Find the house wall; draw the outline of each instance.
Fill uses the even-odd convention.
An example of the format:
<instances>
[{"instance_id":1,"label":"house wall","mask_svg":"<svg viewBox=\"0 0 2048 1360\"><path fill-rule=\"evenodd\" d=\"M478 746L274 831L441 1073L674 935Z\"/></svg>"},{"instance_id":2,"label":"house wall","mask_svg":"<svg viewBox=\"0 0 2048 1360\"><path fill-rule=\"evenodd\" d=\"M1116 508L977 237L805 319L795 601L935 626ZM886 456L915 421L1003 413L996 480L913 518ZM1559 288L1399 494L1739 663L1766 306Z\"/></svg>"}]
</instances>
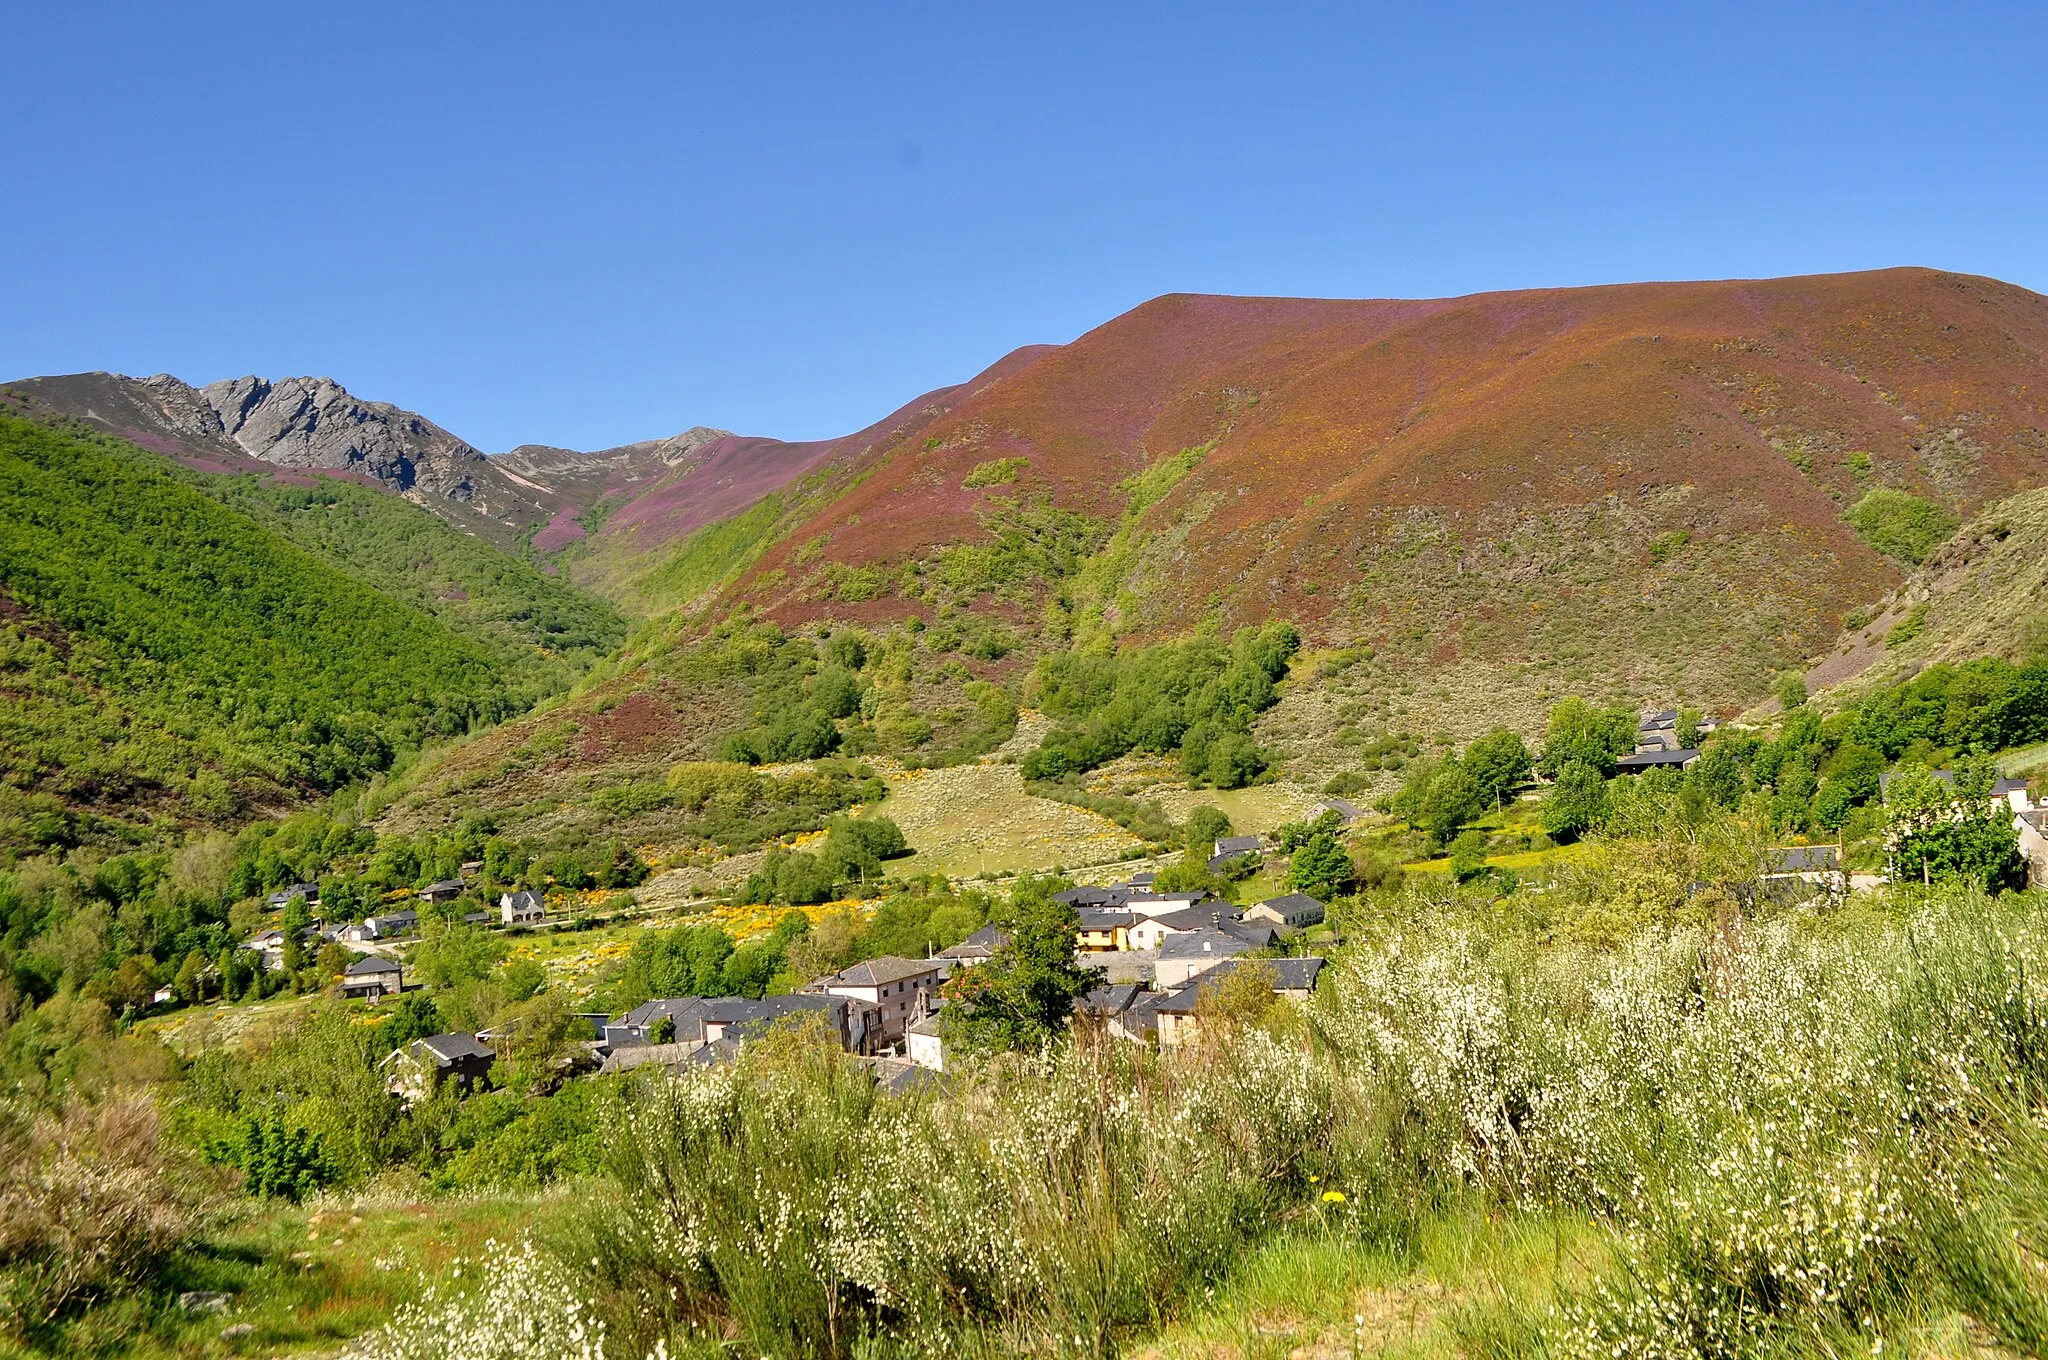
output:
<instances>
[{"instance_id":1,"label":"house wall","mask_svg":"<svg viewBox=\"0 0 2048 1360\"><path fill-rule=\"evenodd\" d=\"M944 1071L943 1042L939 1035L931 1034L914 1034L907 1035L907 1054L911 1061L921 1067L936 1071Z\"/></svg>"},{"instance_id":2,"label":"house wall","mask_svg":"<svg viewBox=\"0 0 2048 1360\"><path fill-rule=\"evenodd\" d=\"M868 1041L870 1045L892 1044L904 1038L908 1026L929 1012L931 995L938 983L938 973L934 972L876 987L832 985L825 988L827 994L847 997L861 1001L870 1008Z\"/></svg>"},{"instance_id":3,"label":"house wall","mask_svg":"<svg viewBox=\"0 0 2048 1360\"><path fill-rule=\"evenodd\" d=\"M1146 920L1131 926L1127 932L1127 947L1133 950L1144 951L1157 949L1166 937L1177 932L1172 928L1156 921Z\"/></svg>"},{"instance_id":4,"label":"house wall","mask_svg":"<svg viewBox=\"0 0 2048 1360\"><path fill-rule=\"evenodd\" d=\"M2015 822L2018 832L2018 848L2028 864L2029 886L2033 888L2048 888L2048 841L2025 820L2015 817Z\"/></svg>"},{"instance_id":5,"label":"house wall","mask_svg":"<svg viewBox=\"0 0 2048 1360\"><path fill-rule=\"evenodd\" d=\"M1162 990L1174 990L1185 985L1194 978L1214 967L1229 960L1235 956L1218 954L1166 959L1159 960L1156 966L1156 985Z\"/></svg>"}]
</instances>

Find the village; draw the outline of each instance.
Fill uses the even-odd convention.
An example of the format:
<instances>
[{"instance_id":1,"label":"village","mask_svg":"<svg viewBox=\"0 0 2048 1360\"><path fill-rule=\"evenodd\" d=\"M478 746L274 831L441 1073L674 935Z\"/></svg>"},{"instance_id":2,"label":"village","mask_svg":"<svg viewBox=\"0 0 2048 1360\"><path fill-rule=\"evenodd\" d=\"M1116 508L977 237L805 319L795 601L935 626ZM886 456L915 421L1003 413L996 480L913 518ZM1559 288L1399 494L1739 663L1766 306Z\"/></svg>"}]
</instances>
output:
<instances>
[{"instance_id":1,"label":"village","mask_svg":"<svg viewBox=\"0 0 2048 1360\"><path fill-rule=\"evenodd\" d=\"M1288 893L1240 908L1205 891L1153 892L1154 873L1142 872L1108 886L1069 888L1051 896L1077 913L1075 961L1098 972L1102 981L1074 1002L1076 1020L1118 1040L1170 1050L1197 1037L1206 1007L1226 979L1239 971L1278 998L1305 1003L1326 960L1292 951L1289 944L1325 922L1325 904L1301 893ZM780 1026L810 1026L864 1063L892 1090L906 1089L946 1071L944 985L959 972L984 964L1010 942L1007 932L991 924L925 959L877 956L808 982L788 995L654 998L617 1017L598 1012L577 1016L587 1034L565 1065L565 1075L619 1072L653 1064L671 1070L732 1060L746 1042ZM375 1005L406 993L409 979L395 946L418 933L421 913L410 907L347 924L302 926L303 947L333 942L368 950L343 970L341 996ZM401 1047L386 1058L391 1093L407 1100L425 1098L450 1081L465 1093L487 1083L496 1061L494 1032L426 1036ZM535 890L502 893L496 911L464 912L458 919L466 926L526 930L546 923L546 899ZM1265 848L1259 835L1236 835L1215 841L1208 866L1220 870ZM268 970L284 967L286 933L273 928L246 942ZM317 886L301 883L271 894L267 906L318 908ZM419 891L430 906L455 901L468 887L462 880L445 880Z\"/></svg>"},{"instance_id":2,"label":"village","mask_svg":"<svg viewBox=\"0 0 2048 1360\"><path fill-rule=\"evenodd\" d=\"M1342 943L1326 922L1325 902L1291 891L1239 906L1207 890L1161 891L1156 870L1142 870L1107 884L1065 887L1051 899L1075 912L1074 961L1097 981L1073 1002L1073 1024L1109 1038L1170 1052L1198 1040L1207 1014L1227 985L1255 988L1275 999L1305 1004L1327 962L1316 950ZM561 1065L563 1078L655 1067L671 1070L733 1061L746 1043L779 1028L809 1027L864 1064L891 1091L942 1079L948 1067L948 982L994 958L1011 940L999 925L988 925L922 959L888 954L862 960L775 995L654 997L622 1013L578 1013L581 1037ZM376 1006L408 992L405 945L421 933L423 909L468 927L524 934L565 925L550 919L546 893L530 888L501 892L494 908L462 911L480 864L467 863L460 876L426 884L409 905L351 922L299 926L301 952L332 943L359 954L340 973L339 995ZM501 1035L488 1030L418 1037L385 1058L389 1091L407 1101L426 1098L451 1081L464 1094L490 1083ZM1809 843L1771 848L1753 886L1737 885L1737 895L1790 903L1819 898L1835 901L1886 882L1885 872L1851 872L1839 844ZM1633 751L1616 759L1617 775L1687 770L1701 758L1699 741L1716 728L1712 718L1684 721L1675 709L1649 709L1640 714ZM2035 805L2024 779L2000 778L1988 794L1989 810L2010 820L2032 882L2048 882L2048 804ZM1208 845L1202 869L1225 876L1277 848L1262 834L1229 834ZM268 894L266 909L307 917L319 907L317 885L300 882ZM1368 815L1341 796L1314 804L1315 824L1340 833ZM272 928L246 941L266 970L285 968L287 934ZM1940 769L1930 777L1952 793L1956 776ZM1888 794L1896 775L1886 772L1879 785Z\"/></svg>"}]
</instances>

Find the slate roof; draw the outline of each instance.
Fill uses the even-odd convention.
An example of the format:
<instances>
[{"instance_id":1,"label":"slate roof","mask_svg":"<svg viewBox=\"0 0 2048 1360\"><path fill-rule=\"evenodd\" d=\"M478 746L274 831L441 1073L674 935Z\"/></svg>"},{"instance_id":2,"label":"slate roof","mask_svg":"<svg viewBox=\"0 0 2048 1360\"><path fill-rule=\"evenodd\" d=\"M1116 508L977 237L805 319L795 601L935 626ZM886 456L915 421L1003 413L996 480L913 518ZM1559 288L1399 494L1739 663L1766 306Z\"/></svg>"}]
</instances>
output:
<instances>
[{"instance_id":1,"label":"slate roof","mask_svg":"<svg viewBox=\"0 0 2048 1360\"><path fill-rule=\"evenodd\" d=\"M1009 944L1009 934L996 926L984 926L956 945L938 952L936 958L944 960L976 959L988 957L997 949Z\"/></svg>"},{"instance_id":2,"label":"slate roof","mask_svg":"<svg viewBox=\"0 0 2048 1360\"><path fill-rule=\"evenodd\" d=\"M402 972L401 966L392 960L372 955L350 964L345 970L345 977L363 977L394 972Z\"/></svg>"},{"instance_id":3,"label":"slate roof","mask_svg":"<svg viewBox=\"0 0 2048 1360\"><path fill-rule=\"evenodd\" d=\"M272 907L282 906L292 900L317 896L317 886L309 883L297 883L272 892L266 899L266 904Z\"/></svg>"},{"instance_id":4,"label":"slate roof","mask_svg":"<svg viewBox=\"0 0 2048 1360\"><path fill-rule=\"evenodd\" d=\"M2018 814L2019 818L2038 833L2048 837L2048 807L2027 810Z\"/></svg>"},{"instance_id":5,"label":"slate roof","mask_svg":"<svg viewBox=\"0 0 2048 1360\"><path fill-rule=\"evenodd\" d=\"M416 1049L424 1049L443 1067L468 1058L495 1058L495 1053L472 1034L450 1033L416 1040Z\"/></svg>"},{"instance_id":6,"label":"slate roof","mask_svg":"<svg viewBox=\"0 0 2048 1360\"><path fill-rule=\"evenodd\" d=\"M627 1012L618 1023L623 1026L635 1028L647 1028L664 1015L676 1019L677 1040L685 1039L687 1026L694 1025L694 1038L702 1039L702 1014L708 1002L703 998L685 997L652 999Z\"/></svg>"},{"instance_id":7,"label":"slate roof","mask_svg":"<svg viewBox=\"0 0 2048 1360\"><path fill-rule=\"evenodd\" d=\"M1169 910L1160 910L1141 913L1137 919L1155 922L1174 931L1192 930L1213 923L1216 913L1193 906L1179 906Z\"/></svg>"},{"instance_id":8,"label":"slate roof","mask_svg":"<svg viewBox=\"0 0 2048 1360\"><path fill-rule=\"evenodd\" d=\"M1262 920L1249 920L1224 918L1217 922L1217 928L1249 943L1255 947L1263 947L1275 943L1279 938L1279 927Z\"/></svg>"},{"instance_id":9,"label":"slate roof","mask_svg":"<svg viewBox=\"0 0 2048 1360\"><path fill-rule=\"evenodd\" d=\"M545 905L543 893L533 890L521 890L505 894L501 898L501 908L508 908L515 911L543 909Z\"/></svg>"},{"instance_id":10,"label":"slate roof","mask_svg":"<svg viewBox=\"0 0 2048 1360\"><path fill-rule=\"evenodd\" d=\"M702 1045L693 1041L654 1045L640 1045L624 1046L613 1049L604 1060L600 1071L607 1074L651 1064L672 1068L682 1065Z\"/></svg>"},{"instance_id":11,"label":"slate roof","mask_svg":"<svg viewBox=\"0 0 2048 1360\"><path fill-rule=\"evenodd\" d=\"M1684 748L1676 750L1665 750L1638 752L1621 757L1617 763L1622 770L1632 770L1658 766L1683 766L1699 756L1701 752L1695 748Z\"/></svg>"},{"instance_id":12,"label":"slate roof","mask_svg":"<svg viewBox=\"0 0 2048 1360\"><path fill-rule=\"evenodd\" d=\"M1266 900L1258 904L1279 915L1281 919L1292 925L1319 923L1325 919L1326 909L1323 903L1305 894L1292 893Z\"/></svg>"},{"instance_id":13,"label":"slate roof","mask_svg":"<svg viewBox=\"0 0 2048 1360\"><path fill-rule=\"evenodd\" d=\"M1246 952L1255 947L1250 941L1213 926L1208 926L1197 929L1179 932L1166 937L1160 946L1158 953L1160 959L1199 957L1232 956Z\"/></svg>"},{"instance_id":14,"label":"slate roof","mask_svg":"<svg viewBox=\"0 0 2048 1360\"><path fill-rule=\"evenodd\" d=\"M1157 1014L1161 1005L1169 998L1169 994L1150 990L1142 992L1120 1016L1114 1017L1127 1031L1134 1030L1140 1033L1149 1033L1157 1029Z\"/></svg>"},{"instance_id":15,"label":"slate roof","mask_svg":"<svg viewBox=\"0 0 2048 1360\"><path fill-rule=\"evenodd\" d=\"M1081 909L1121 905L1127 894L1123 889L1085 885L1060 891L1052 895L1051 900L1058 903L1075 906Z\"/></svg>"},{"instance_id":16,"label":"slate roof","mask_svg":"<svg viewBox=\"0 0 2048 1360\"><path fill-rule=\"evenodd\" d=\"M909 1094L944 1081L943 1075L905 1059L887 1058L876 1058L868 1061L869 1069L881 1089L893 1095Z\"/></svg>"},{"instance_id":17,"label":"slate roof","mask_svg":"<svg viewBox=\"0 0 2048 1360\"><path fill-rule=\"evenodd\" d=\"M1775 848L1769 852L1773 871L1779 873L1832 872L1840 868L1837 847L1829 844Z\"/></svg>"},{"instance_id":18,"label":"slate roof","mask_svg":"<svg viewBox=\"0 0 2048 1360\"><path fill-rule=\"evenodd\" d=\"M1157 1005L1156 1011L1169 1014L1192 1014L1206 997L1236 968L1247 965L1237 960L1220 964L1204 973L1190 985L1170 994ZM1272 971L1276 991L1312 991L1325 962L1320 956L1249 961Z\"/></svg>"},{"instance_id":19,"label":"slate roof","mask_svg":"<svg viewBox=\"0 0 2048 1360\"><path fill-rule=\"evenodd\" d=\"M1111 931L1134 924L1138 918L1127 908L1085 908L1078 911L1079 926L1082 931Z\"/></svg>"},{"instance_id":20,"label":"slate roof","mask_svg":"<svg viewBox=\"0 0 2048 1360\"><path fill-rule=\"evenodd\" d=\"M458 894L465 890L466 884L459 878L436 881L419 890L422 895L430 894L453 893Z\"/></svg>"},{"instance_id":21,"label":"slate roof","mask_svg":"<svg viewBox=\"0 0 2048 1360\"><path fill-rule=\"evenodd\" d=\"M1214 853L1218 856L1232 856L1256 851L1260 849L1262 839L1256 835L1234 835L1218 839L1214 845Z\"/></svg>"},{"instance_id":22,"label":"slate roof","mask_svg":"<svg viewBox=\"0 0 2048 1360\"><path fill-rule=\"evenodd\" d=\"M675 1043L704 1042L707 1024L725 1025L729 1034L737 1028L743 1035L766 1027L783 1016L800 1013L822 1014L843 1035L848 1027L848 1011L852 1003L848 998L811 993L753 999L738 997L700 998L660 998L647 1002L627 1013L616 1025L639 1029L650 1028L663 1014L675 1019Z\"/></svg>"},{"instance_id":23,"label":"slate roof","mask_svg":"<svg viewBox=\"0 0 2048 1360\"><path fill-rule=\"evenodd\" d=\"M2028 781L2023 778L2004 777L1997 780L1991 790L1991 795L1995 797L2003 797L2012 792L2024 792L2028 787Z\"/></svg>"},{"instance_id":24,"label":"slate roof","mask_svg":"<svg viewBox=\"0 0 2048 1360\"><path fill-rule=\"evenodd\" d=\"M1336 813L1342 822L1347 824L1359 820L1363 815L1362 810L1346 799L1333 797L1322 800L1315 805L1319 812L1327 811Z\"/></svg>"},{"instance_id":25,"label":"slate roof","mask_svg":"<svg viewBox=\"0 0 2048 1360\"><path fill-rule=\"evenodd\" d=\"M895 956L883 956L853 965L811 985L820 988L835 986L869 987L886 985L939 971L938 966L930 960L916 960Z\"/></svg>"},{"instance_id":26,"label":"slate roof","mask_svg":"<svg viewBox=\"0 0 2048 1360\"><path fill-rule=\"evenodd\" d=\"M1110 1016L1118 1015L1129 1009L1145 991L1143 987L1133 984L1113 984L1097 987L1075 1000L1075 1009Z\"/></svg>"}]
</instances>

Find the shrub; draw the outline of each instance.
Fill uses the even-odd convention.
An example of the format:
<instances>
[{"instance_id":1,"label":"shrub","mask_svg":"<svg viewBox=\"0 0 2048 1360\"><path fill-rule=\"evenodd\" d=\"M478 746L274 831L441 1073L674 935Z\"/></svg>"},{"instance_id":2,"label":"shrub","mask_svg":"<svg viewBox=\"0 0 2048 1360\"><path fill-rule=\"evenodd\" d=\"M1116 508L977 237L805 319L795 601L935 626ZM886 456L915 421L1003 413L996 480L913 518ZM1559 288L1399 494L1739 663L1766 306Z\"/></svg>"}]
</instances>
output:
<instances>
[{"instance_id":1,"label":"shrub","mask_svg":"<svg viewBox=\"0 0 2048 1360\"><path fill-rule=\"evenodd\" d=\"M253 1197L278 1198L295 1204L335 1179L335 1171L316 1132L289 1124L281 1113L272 1111L244 1116L234 1137L214 1141L207 1149L209 1160L243 1171L245 1193Z\"/></svg>"},{"instance_id":2,"label":"shrub","mask_svg":"<svg viewBox=\"0 0 2048 1360\"><path fill-rule=\"evenodd\" d=\"M154 1106L145 1098L116 1098L98 1106L75 1105L61 1117L0 1107L0 1333L24 1339L79 1302L138 1285L197 1234L205 1205L191 1168L164 1147Z\"/></svg>"},{"instance_id":3,"label":"shrub","mask_svg":"<svg viewBox=\"0 0 2048 1360\"><path fill-rule=\"evenodd\" d=\"M1923 563L1935 547L1955 532L1959 521L1937 503L1901 490L1880 487L1867 492L1847 513L1848 521L1874 550L1913 565Z\"/></svg>"},{"instance_id":4,"label":"shrub","mask_svg":"<svg viewBox=\"0 0 2048 1360\"><path fill-rule=\"evenodd\" d=\"M962 484L963 490L1015 483L1022 468L1028 467L1028 460L1016 456L978 463L968 474Z\"/></svg>"}]
</instances>

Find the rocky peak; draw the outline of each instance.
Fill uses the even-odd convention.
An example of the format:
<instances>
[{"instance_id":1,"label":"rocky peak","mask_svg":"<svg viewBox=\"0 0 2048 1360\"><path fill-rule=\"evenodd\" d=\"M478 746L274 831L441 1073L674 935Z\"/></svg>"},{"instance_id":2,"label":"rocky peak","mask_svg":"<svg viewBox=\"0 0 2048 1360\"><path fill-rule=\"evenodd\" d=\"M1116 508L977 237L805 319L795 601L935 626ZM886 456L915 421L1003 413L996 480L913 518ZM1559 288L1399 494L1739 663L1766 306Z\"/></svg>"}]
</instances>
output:
<instances>
[{"instance_id":1,"label":"rocky peak","mask_svg":"<svg viewBox=\"0 0 2048 1360\"><path fill-rule=\"evenodd\" d=\"M447 498L467 502L476 494L473 476L483 465L483 455L469 444L421 417L388 404L357 399L329 377L293 377L275 381L251 376L208 384L198 392L217 417L226 436L249 455L280 465L364 472L403 492L417 485Z\"/></svg>"}]
</instances>

